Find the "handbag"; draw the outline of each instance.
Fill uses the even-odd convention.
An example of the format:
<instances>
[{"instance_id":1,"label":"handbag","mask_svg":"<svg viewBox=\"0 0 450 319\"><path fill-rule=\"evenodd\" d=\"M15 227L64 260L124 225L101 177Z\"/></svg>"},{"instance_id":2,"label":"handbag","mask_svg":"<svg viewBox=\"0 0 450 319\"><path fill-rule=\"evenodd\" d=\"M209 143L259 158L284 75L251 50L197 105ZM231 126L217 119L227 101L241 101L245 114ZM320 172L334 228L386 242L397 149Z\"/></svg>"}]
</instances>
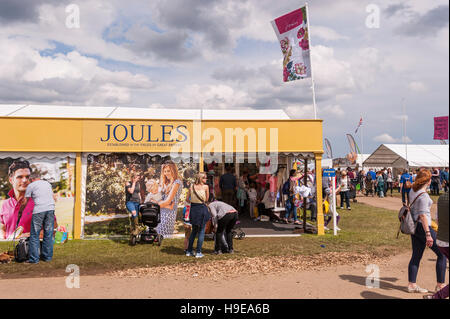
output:
<instances>
[{"instance_id":1,"label":"handbag","mask_svg":"<svg viewBox=\"0 0 450 319\"><path fill-rule=\"evenodd\" d=\"M211 216L211 212L209 207L204 200L200 197L196 191L194 185L192 188L194 192L196 197L206 206L210 215L210 217L208 221L206 222L205 227L205 234L210 234L214 232L214 228L212 224Z\"/></svg>"},{"instance_id":2,"label":"handbag","mask_svg":"<svg viewBox=\"0 0 450 319\"><path fill-rule=\"evenodd\" d=\"M425 193L426 192L423 192L417 196L411 204L404 205L400 210L398 216L400 223L399 229L397 233L397 240L399 235L400 231L404 234L410 235L414 235L415 233L418 221L414 221L411 212L411 208L414 203L419 197Z\"/></svg>"},{"instance_id":3,"label":"handbag","mask_svg":"<svg viewBox=\"0 0 450 319\"><path fill-rule=\"evenodd\" d=\"M17 229L22 216L23 211L25 208L24 204L19 209L17 222L16 225L16 229L14 232L13 242L14 248L13 247L14 256L14 260L17 262L23 262L27 260L28 260L29 254L29 237L25 238L20 238L17 244L17 246L15 241Z\"/></svg>"},{"instance_id":4,"label":"handbag","mask_svg":"<svg viewBox=\"0 0 450 319\"><path fill-rule=\"evenodd\" d=\"M18 243L14 248L14 258L16 262L24 262L28 260L29 256L29 237L25 238L21 238Z\"/></svg>"},{"instance_id":5,"label":"handbag","mask_svg":"<svg viewBox=\"0 0 450 319\"><path fill-rule=\"evenodd\" d=\"M29 248L30 242L29 244L30 238L28 237L24 238L20 238L16 246L15 241L15 234L14 236L13 242L14 244L14 250L13 248L14 256L14 260L19 263L27 261L29 258ZM16 230L17 228L19 223L25 206L21 206L20 210L19 208L18 219L16 225ZM40 245L40 251L42 251L42 243L39 239Z\"/></svg>"}]
</instances>

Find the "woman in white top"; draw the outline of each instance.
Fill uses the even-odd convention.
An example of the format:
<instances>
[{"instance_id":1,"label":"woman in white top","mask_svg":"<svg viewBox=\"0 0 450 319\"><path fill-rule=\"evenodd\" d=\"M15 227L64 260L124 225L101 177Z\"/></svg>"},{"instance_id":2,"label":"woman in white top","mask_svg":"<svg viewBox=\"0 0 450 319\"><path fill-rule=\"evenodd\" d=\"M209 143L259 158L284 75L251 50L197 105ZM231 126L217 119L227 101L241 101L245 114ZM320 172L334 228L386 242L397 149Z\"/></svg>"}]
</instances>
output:
<instances>
[{"instance_id":1,"label":"woman in white top","mask_svg":"<svg viewBox=\"0 0 450 319\"><path fill-rule=\"evenodd\" d=\"M390 168L387 169L386 188L386 194L387 196L387 192L390 188L391 198L393 195L393 191L394 177L392 172Z\"/></svg>"},{"instance_id":2,"label":"woman in white top","mask_svg":"<svg viewBox=\"0 0 450 319\"><path fill-rule=\"evenodd\" d=\"M350 184L350 180L347 175L347 173L344 169L341 174L340 185L340 198L341 196L340 208L343 209L344 200L345 200L347 209L351 211L349 196Z\"/></svg>"},{"instance_id":3,"label":"woman in white top","mask_svg":"<svg viewBox=\"0 0 450 319\"><path fill-rule=\"evenodd\" d=\"M441 290L445 285L446 258L438 248L436 242L436 233L431 227L431 215L430 210L433 203L427 192L427 189L431 182L431 172L422 168L419 172L410 192L408 197L411 204L411 214L414 220L417 224L415 234L411 235L412 245L412 256L408 268L408 292L413 293L428 293L427 289L421 288L416 284L416 280L419 266L425 247L429 247L437 255L436 268L437 283L436 290Z\"/></svg>"}]
</instances>

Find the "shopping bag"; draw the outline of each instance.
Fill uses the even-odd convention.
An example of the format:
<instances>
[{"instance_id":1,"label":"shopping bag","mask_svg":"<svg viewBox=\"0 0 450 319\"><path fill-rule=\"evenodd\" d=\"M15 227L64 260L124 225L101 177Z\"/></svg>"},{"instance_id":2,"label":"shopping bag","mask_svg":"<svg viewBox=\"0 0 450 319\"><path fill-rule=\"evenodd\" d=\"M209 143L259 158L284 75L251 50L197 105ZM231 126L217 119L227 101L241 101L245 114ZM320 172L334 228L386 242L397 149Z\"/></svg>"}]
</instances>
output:
<instances>
[{"instance_id":1,"label":"shopping bag","mask_svg":"<svg viewBox=\"0 0 450 319\"><path fill-rule=\"evenodd\" d=\"M63 244L63 243L67 242L68 238L68 233L66 227L62 226L59 226L57 229L56 233L55 231L55 243L59 244Z\"/></svg>"}]
</instances>

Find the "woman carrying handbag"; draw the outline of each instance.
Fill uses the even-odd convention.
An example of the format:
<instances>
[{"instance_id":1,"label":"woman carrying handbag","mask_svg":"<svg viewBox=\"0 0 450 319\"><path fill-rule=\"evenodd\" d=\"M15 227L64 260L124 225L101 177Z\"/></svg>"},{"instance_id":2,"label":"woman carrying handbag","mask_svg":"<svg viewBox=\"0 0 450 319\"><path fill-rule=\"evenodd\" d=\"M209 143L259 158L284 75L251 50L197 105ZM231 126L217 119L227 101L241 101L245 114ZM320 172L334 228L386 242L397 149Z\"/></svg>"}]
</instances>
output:
<instances>
[{"instance_id":1,"label":"woman carrying handbag","mask_svg":"<svg viewBox=\"0 0 450 319\"><path fill-rule=\"evenodd\" d=\"M436 276L437 282L435 290L439 290L445 286L446 258L438 248L436 242L436 233L431 227L431 215L430 210L433 203L427 192L427 188L431 183L431 172L425 169L421 169L418 174L416 179L409 193L408 197L411 204L411 214L414 220L417 224L415 232L411 237L412 245L412 256L408 266L408 286L407 288L409 293L428 293L427 289L419 287L416 282L419 267L425 248L428 247L436 254Z\"/></svg>"},{"instance_id":2,"label":"woman carrying handbag","mask_svg":"<svg viewBox=\"0 0 450 319\"><path fill-rule=\"evenodd\" d=\"M206 173L202 172L197 174L194 183L189 190L187 198L191 198L190 217L190 221L192 225L192 231L189 240L186 256L194 256L193 247L195 239L198 235L197 247L195 257L200 259L204 256L201 252L205 234L205 228L206 224L210 218L210 214L206 202L209 197L209 188L206 184L207 178Z\"/></svg>"}]
</instances>

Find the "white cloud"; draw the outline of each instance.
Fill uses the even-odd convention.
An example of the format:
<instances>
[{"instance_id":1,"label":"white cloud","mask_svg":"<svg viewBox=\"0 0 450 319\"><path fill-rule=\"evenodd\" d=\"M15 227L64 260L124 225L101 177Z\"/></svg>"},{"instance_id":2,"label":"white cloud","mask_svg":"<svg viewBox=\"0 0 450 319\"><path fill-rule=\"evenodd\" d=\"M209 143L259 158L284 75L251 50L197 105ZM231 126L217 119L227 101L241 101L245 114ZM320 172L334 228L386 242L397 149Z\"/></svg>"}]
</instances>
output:
<instances>
[{"instance_id":1,"label":"white cloud","mask_svg":"<svg viewBox=\"0 0 450 319\"><path fill-rule=\"evenodd\" d=\"M347 40L350 38L348 37L343 35L330 28L323 26L315 26L311 28L311 32L314 34L314 38L320 38L327 41Z\"/></svg>"},{"instance_id":2,"label":"white cloud","mask_svg":"<svg viewBox=\"0 0 450 319\"><path fill-rule=\"evenodd\" d=\"M177 95L177 107L195 107L218 108L226 108L241 107L252 103L252 100L245 91L239 90L226 85L204 85L192 84L184 88L182 92Z\"/></svg>"},{"instance_id":3,"label":"white cloud","mask_svg":"<svg viewBox=\"0 0 450 319\"><path fill-rule=\"evenodd\" d=\"M329 105L323 108L319 108L319 110L318 110L320 115L330 115L333 117L335 116L339 118L343 118L345 114L345 113L341 106L339 105Z\"/></svg>"},{"instance_id":4,"label":"white cloud","mask_svg":"<svg viewBox=\"0 0 450 319\"><path fill-rule=\"evenodd\" d=\"M314 113L314 109L312 104L310 105L292 105L285 108L285 112L292 118L295 119L312 118Z\"/></svg>"},{"instance_id":5,"label":"white cloud","mask_svg":"<svg viewBox=\"0 0 450 319\"><path fill-rule=\"evenodd\" d=\"M423 82L419 81L412 81L414 82L410 82L408 86L409 89L415 92L422 93L428 91L428 89L426 85Z\"/></svg>"},{"instance_id":6,"label":"white cloud","mask_svg":"<svg viewBox=\"0 0 450 319\"><path fill-rule=\"evenodd\" d=\"M404 142L403 138L395 138L386 133L384 133L373 138L373 139L375 142L386 143L404 143ZM406 141L407 143L411 143L413 141L408 137L406 135Z\"/></svg>"},{"instance_id":7,"label":"white cloud","mask_svg":"<svg viewBox=\"0 0 450 319\"><path fill-rule=\"evenodd\" d=\"M86 104L105 105L130 103L132 92L144 89L151 89L155 86L146 76L139 74L133 74L127 71L110 71L98 66L98 60L84 56L75 50L65 54L60 53L53 56L41 56L39 51L29 45L21 39L13 39L0 36L0 80L3 84L0 89L2 99L6 101L48 103Z\"/></svg>"}]
</instances>

